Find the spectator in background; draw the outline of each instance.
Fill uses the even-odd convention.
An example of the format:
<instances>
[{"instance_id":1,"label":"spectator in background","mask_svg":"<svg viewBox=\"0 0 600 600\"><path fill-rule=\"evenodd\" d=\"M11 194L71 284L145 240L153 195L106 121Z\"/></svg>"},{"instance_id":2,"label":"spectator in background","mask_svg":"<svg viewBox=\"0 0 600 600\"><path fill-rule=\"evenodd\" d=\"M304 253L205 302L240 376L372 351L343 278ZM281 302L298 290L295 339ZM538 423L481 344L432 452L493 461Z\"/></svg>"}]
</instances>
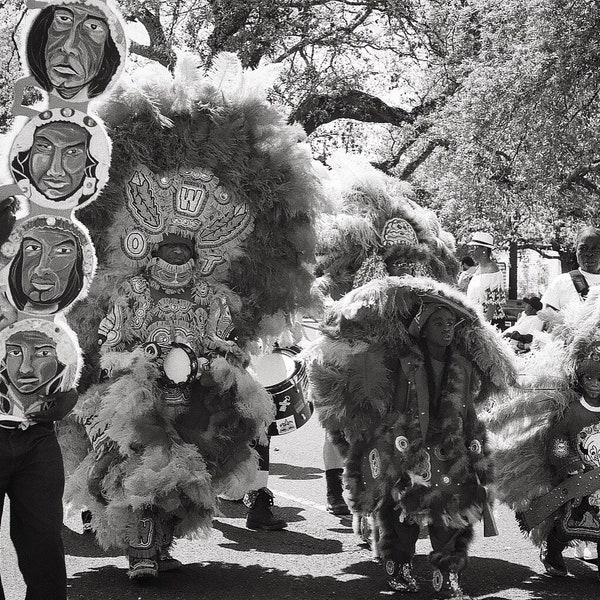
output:
<instances>
[{"instance_id":1,"label":"spectator in background","mask_svg":"<svg viewBox=\"0 0 600 600\"><path fill-rule=\"evenodd\" d=\"M460 260L461 266L461 272L458 278L458 289L464 293L466 293L469 283L475 272L477 268L476 263L470 255L466 255Z\"/></svg>"},{"instance_id":2,"label":"spectator in background","mask_svg":"<svg viewBox=\"0 0 600 600\"><path fill-rule=\"evenodd\" d=\"M543 306L559 311L564 309L571 303L584 301L591 286L600 285L600 229L587 225L578 232L575 243L578 268L570 272L561 274L552 281L542 297Z\"/></svg>"},{"instance_id":3,"label":"spectator in background","mask_svg":"<svg viewBox=\"0 0 600 600\"><path fill-rule=\"evenodd\" d=\"M495 325L503 323L505 316L502 306L505 300L504 277L497 264L492 258L491 254L494 247L493 236L489 233L480 231L474 233L468 245L472 247L471 254L478 265L468 284L467 291L468 298L481 307L485 319Z\"/></svg>"},{"instance_id":4,"label":"spectator in background","mask_svg":"<svg viewBox=\"0 0 600 600\"><path fill-rule=\"evenodd\" d=\"M517 353L524 353L530 351L534 332L543 330L544 322L537 314L543 307L542 303L539 297L534 296L530 297L525 297L521 300L526 306L515 324L504 331L503 336L511 340L511 345Z\"/></svg>"}]
</instances>

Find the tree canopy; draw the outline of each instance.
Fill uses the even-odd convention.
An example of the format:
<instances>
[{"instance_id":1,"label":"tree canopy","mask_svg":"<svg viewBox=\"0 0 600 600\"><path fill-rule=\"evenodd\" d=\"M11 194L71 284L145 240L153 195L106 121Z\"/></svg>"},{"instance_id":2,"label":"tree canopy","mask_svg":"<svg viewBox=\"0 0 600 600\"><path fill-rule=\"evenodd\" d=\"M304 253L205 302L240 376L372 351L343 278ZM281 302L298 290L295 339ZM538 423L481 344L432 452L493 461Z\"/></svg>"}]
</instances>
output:
<instances>
[{"instance_id":1,"label":"tree canopy","mask_svg":"<svg viewBox=\"0 0 600 600\"><path fill-rule=\"evenodd\" d=\"M574 230L583 223L597 223L600 188L599 120L600 0L311 0L120 0L124 17L145 34L133 40L130 51L141 60L156 60L171 68L178 48L198 52L208 68L219 51L234 52L248 69L263 63L280 63L282 72L272 92L272 100L305 127L317 158L325 162L332 151L340 148L364 154L379 169L415 185L422 203L436 209L444 225L462 242L474 228L490 228L502 244L511 243L542 250L549 247L564 252L571 249ZM0 97L0 125L7 125L12 82L20 70L11 35L24 10L22 0L0 3L2 22L0 29L2 91Z\"/></svg>"}]
</instances>

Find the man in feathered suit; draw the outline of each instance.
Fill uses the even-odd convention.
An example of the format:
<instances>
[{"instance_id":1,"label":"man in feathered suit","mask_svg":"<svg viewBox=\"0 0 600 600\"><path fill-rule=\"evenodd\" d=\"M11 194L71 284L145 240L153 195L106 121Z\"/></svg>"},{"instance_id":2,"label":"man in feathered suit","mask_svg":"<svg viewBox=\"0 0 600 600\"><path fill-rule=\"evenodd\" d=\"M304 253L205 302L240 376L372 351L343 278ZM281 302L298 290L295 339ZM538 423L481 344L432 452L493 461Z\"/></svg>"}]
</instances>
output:
<instances>
[{"instance_id":1,"label":"man in feathered suit","mask_svg":"<svg viewBox=\"0 0 600 600\"><path fill-rule=\"evenodd\" d=\"M291 312L308 301L314 245L313 223L319 190L301 129L288 125L265 99L265 87L274 70L245 73L233 55L217 57L211 72L203 79L198 61L184 54L172 75L157 65L135 73L135 81L122 84L98 110L109 128L113 146L110 181L100 201L81 211L81 219L88 224L98 252L100 268L88 300L69 316L84 348L88 366L83 385L91 385L79 405L78 415L90 438L90 451L68 481L67 499L92 513L92 526L101 545L122 548L130 558L130 578L156 577L159 571L180 566L169 554L172 538L209 530L217 504L217 496L235 482L253 480L258 459L249 442L262 436L273 416L274 404L267 391L247 372L248 350L264 331L280 335Z\"/></svg>"},{"instance_id":2,"label":"man in feathered suit","mask_svg":"<svg viewBox=\"0 0 600 600\"><path fill-rule=\"evenodd\" d=\"M321 296L324 305L371 280L403 275L426 276L450 284L455 283L459 265L454 256L454 238L442 229L435 213L416 204L410 185L380 172L364 160L355 156L339 154L332 159L333 165L324 186L333 207L331 212L319 215L317 222L317 278L313 287L316 296ZM327 489L327 509L335 514L348 514L348 508L343 497L343 460L331 441L332 431L325 438L323 451ZM360 528L362 537L368 538L367 519L360 516Z\"/></svg>"}]
</instances>

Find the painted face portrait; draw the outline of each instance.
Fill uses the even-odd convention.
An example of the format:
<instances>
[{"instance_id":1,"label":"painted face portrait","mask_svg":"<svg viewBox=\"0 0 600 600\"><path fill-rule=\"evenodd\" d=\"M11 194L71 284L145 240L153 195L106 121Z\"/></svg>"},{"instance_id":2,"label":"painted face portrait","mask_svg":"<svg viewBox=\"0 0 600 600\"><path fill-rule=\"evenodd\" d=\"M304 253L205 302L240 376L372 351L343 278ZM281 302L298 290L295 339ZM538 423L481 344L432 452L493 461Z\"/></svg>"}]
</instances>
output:
<instances>
[{"instance_id":1,"label":"painted face portrait","mask_svg":"<svg viewBox=\"0 0 600 600\"><path fill-rule=\"evenodd\" d=\"M57 7L47 33L47 41L45 57L45 65L50 82L63 98L68 99L74 96L98 75L104 58L104 47L110 33L104 14L96 7L74 4Z\"/></svg>"},{"instance_id":2,"label":"painted face portrait","mask_svg":"<svg viewBox=\"0 0 600 600\"><path fill-rule=\"evenodd\" d=\"M125 35L120 19L110 7L99 1L89 1L51 5L41 10L32 23L27 39L27 63L32 75L43 89L72 102L86 102L104 92L118 77L123 67L127 52Z\"/></svg>"},{"instance_id":3,"label":"painted face portrait","mask_svg":"<svg viewBox=\"0 0 600 600\"><path fill-rule=\"evenodd\" d=\"M63 107L45 111L27 122L15 137L10 150L10 167L15 181L30 200L41 207L62 209L81 208L95 199L107 181L111 155L110 144L104 129L97 119L71 108Z\"/></svg>"},{"instance_id":4,"label":"painted face portrait","mask_svg":"<svg viewBox=\"0 0 600 600\"><path fill-rule=\"evenodd\" d=\"M49 199L59 200L69 196L80 187L84 178L87 159L87 151L90 137L86 130L75 124L62 122L53 122L38 128L35 132L29 159L29 170L34 186Z\"/></svg>"},{"instance_id":5,"label":"painted face portrait","mask_svg":"<svg viewBox=\"0 0 600 600\"><path fill-rule=\"evenodd\" d=\"M38 392L53 380L60 371L60 364L57 357L56 342L42 332L32 331L21 331L13 334L6 340L6 352L5 361L7 377L11 385L21 394L34 394Z\"/></svg>"},{"instance_id":6,"label":"painted face portrait","mask_svg":"<svg viewBox=\"0 0 600 600\"><path fill-rule=\"evenodd\" d=\"M77 247L77 240L73 234L59 230L52 231L48 230L38 232L34 230L25 237L22 243L22 249L23 259L21 273L21 288L30 301L37 304L46 304L58 302L65 292L74 274L78 254Z\"/></svg>"},{"instance_id":7,"label":"painted face portrait","mask_svg":"<svg viewBox=\"0 0 600 600\"><path fill-rule=\"evenodd\" d=\"M12 257L8 272L8 298L11 304L19 310L34 315L50 315L66 309L86 290L95 269L95 257L91 241L85 232L65 219L43 216L32 219L17 229L11 237L14 241L10 240L3 247Z\"/></svg>"}]
</instances>

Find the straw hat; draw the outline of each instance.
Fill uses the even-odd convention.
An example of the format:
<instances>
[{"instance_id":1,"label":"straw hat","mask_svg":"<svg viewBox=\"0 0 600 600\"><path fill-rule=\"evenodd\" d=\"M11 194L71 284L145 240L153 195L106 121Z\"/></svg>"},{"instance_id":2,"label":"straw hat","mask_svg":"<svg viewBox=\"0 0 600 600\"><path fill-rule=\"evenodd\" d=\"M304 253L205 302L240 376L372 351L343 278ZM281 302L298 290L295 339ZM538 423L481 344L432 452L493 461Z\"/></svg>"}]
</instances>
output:
<instances>
[{"instance_id":1,"label":"straw hat","mask_svg":"<svg viewBox=\"0 0 600 600\"><path fill-rule=\"evenodd\" d=\"M467 245L476 246L481 246L492 249L494 248L494 240L492 235L486 232L480 231L473 233L471 239Z\"/></svg>"}]
</instances>

